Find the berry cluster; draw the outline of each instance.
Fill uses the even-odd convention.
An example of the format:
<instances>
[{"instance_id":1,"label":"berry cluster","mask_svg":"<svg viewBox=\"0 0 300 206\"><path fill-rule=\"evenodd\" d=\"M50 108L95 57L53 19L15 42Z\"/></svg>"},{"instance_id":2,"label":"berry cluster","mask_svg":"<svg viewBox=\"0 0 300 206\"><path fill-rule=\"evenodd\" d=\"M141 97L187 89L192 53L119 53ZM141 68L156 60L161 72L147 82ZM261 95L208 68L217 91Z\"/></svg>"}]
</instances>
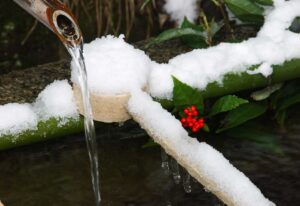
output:
<instances>
[{"instance_id":1,"label":"berry cluster","mask_svg":"<svg viewBox=\"0 0 300 206\"><path fill-rule=\"evenodd\" d=\"M195 133L199 131L199 129L203 128L204 126L204 119L202 118L198 118L199 113L197 109L194 105L191 106L186 108L182 111L188 116L186 117L184 117L180 120L184 128L188 127L192 129L191 130Z\"/></svg>"}]
</instances>

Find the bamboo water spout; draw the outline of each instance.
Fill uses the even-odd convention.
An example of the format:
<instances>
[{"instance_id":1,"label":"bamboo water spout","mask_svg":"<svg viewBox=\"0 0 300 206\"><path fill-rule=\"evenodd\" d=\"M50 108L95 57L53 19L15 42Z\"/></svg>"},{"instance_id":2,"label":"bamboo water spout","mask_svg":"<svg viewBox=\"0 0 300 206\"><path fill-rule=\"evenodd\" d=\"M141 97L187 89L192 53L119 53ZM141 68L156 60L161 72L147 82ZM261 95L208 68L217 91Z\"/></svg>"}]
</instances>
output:
<instances>
[{"instance_id":1,"label":"bamboo water spout","mask_svg":"<svg viewBox=\"0 0 300 206\"><path fill-rule=\"evenodd\" d=\"M33 16L51 30L56 34L63 43L63 44L67 46L71 46L75 44L80 44L82 38L82 34L79 28L77 21L71 12L66 5L57 0L14 0L15 2Z\"/></svg>"},{"instance_id":2,"label":"bamboo water spout","mask_svg":"<svg viewBox=\"0 0 300 206\"><path fill-rule=\"evenodd\" d=\"M84 107L84 121L85 135L91 168L92 183L97 206L100 206L101 201L99 183L98 160L98 154L97 149L96 136L91 108L90 104L88 87L86 69L83 54L83 41L82 34L75 18L65 4L62 3L58 0L13 0L29 13L41 22L56 34L65 46L75 62L77 74L76 78L78 79L81 93L81 97Z\"/></svg>"}]
</instances>

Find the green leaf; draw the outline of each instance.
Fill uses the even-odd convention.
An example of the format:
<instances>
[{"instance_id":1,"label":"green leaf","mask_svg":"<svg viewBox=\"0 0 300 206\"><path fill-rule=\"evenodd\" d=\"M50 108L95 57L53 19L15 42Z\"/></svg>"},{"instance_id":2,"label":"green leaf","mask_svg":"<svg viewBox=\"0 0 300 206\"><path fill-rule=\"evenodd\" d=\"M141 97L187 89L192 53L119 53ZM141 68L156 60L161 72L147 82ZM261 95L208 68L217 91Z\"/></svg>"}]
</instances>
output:
<instances>
[{"instance_id":1,"label":"green leaf","mask_svg":"<svg viewBox=\"0 0 300 206\"><path fill-rule=\"evenodd\" d=\"M146 148L155 147L159 145L155 142L154 142L152 138L149 138L147 143L142 146L142 148Z\"/></svg>"},{"instance_id":2,"label":"green leaf","mask_svg":"<svg viewBox=\"0 0 300 206\"><path fill-rule=\"evenodd\" d=\"M273 4L273 0L252 0L255 2L261 5L270 6L274 5Z\"/></svg>"},{"instance_id":3,"label":"green leaf","mask_svg":"<svg viewBox=\"0 0 300 206\"><path fill-rule=\"evenodd\" d=\"M204 48L208 46L206 42L207 34L205 30L202 26L194 24L191 22L186 18L184 18L184 20L181 26L182 29L186 29L189 28L199 32L202 32L203 34L203 36L194 35L190 35L182 36L181 38L184 43L189 46L193 48Z\"/></svg>"},{"instance_id":4,"label":"green leaf","mask_svg":"<svg viewBox=\"0 0 300 206\"><path fill-rule=\"evenodd\" d=\"M195 30L191 28L176 28L174 29L170 29L165 31L160 34L154 39L154 43L158 43L169 40L185 36L189 36L190 35L200 37L205 39L206 34L204 32Z\"/></svg>"},{"instance_id":5,"label":"green leaf","mask_svg":"<svg viewBox=\"0 0 300 206\"><path fill-rule=\"evenodd\" d=\"M243 99L238 97L234 95L226 95L228 96L224 96L217 100L212 107L211 111L210 112L210 116L213 116L219 113L229 111L234 109L243 104L248 103L248 100Z\"/></svg>"},{"instance_id":6,"label":"green leaf","mask_svg":"<svg viewBox=\"0 0 300 206\"><path fill-rule=\"evenodd\" d=\"M284 100L278 110L280 111L281 110L287 109L289 107L298 103L300 103L300 94L297 94Z\"/></svg>"},{"instance_id":7,"label":"green leaf","mask_svg":"<svg viewBox=\"0 0 300 206\"><path fill-rule=\"evenodd\" d=\"M230 137L234 137L233 138L245 140L253 142L264 148L268 149L275 153L279 154L283 153L278 140L280 136L275 132L273 126L269 127L260 123L256 121L251 121L247 123L238 127L229 130L225 133Z\"/></svg>"},{"instance_id":8,"label":"green leaf","mask_svg":"<svg viewBox=\"0 0 300 206\"><path fill-rule=\"evenodd\" d=\"M174 85L173 92L173 101L175 106L183 106L194 105L203 107L203 99L201 94L198 90L193 88L177 79L177 78L173 76L173 81Z\"/></svg>"},{"instance_id":9,"label":"green leaf","mask_svg":"<svg viewBox=\"0 0 300 206\"><path fill-rule=\"evenodd\" d=\"M300 17L296 17L289 28L289 30L296 33L300 33Z\"/></svg>"},{"instance_id":10,"label":"green leaf","mask_svg":"<svg viewBox=\"0 0 300 206\"><path fill-rule=\"evenodd\" d=\"M254 1L248 0L225 0L225 3L229 9L236 17L242 21L253 23L261 25L262 24L264 20L263 15L264 9L253 2Z\"/></svg>"},{"instance_id":11,"label":"green leaf","mask_svg":"<svg viewBox=\"0 0 300 206\"><path fill-rule=\"evenodd\" d=\"M280 108L286 101L286 100L291 98L295 96L296 95L300 94L300 82L299 80L296 80L286 83L285 84L282 88L272 95L270 99L272 104L275 108L276 109Z\"/></svg>"},{"instance_id":12,"label":"green leaf","mask_svg":"<svg viewBox=\"0 0 300 206\"><path fill-rule=\"evenodd\" d=\"M162 106L164 109L170 110L174 108L174 105L172 101L167 99L155 99L155 101L159 102Z\"/></svg>"},{"instance_id":13,"label":"green leaf","mask_svg":"<svg viewBox=\"0 0 300 206\"><path fill-rule=\"evenodd\" d=\"M251 95L251 96L254 100L259 101L266 99L272 94L281 88L283 84L281 83L277 83L279 84L276 84L268 86L265 88L261 90L253 92Z\"/></svg>"},{"instance_id":14,"label":"green leaf","mask_svg":"<svg viewBox=\"0 0 300 206\"><path fill-rule=\"evenodd\" d=\"M203 130L206 132L210 132L210 129L208 125L206 124L204 124Z\"/></svg>"},{"instance_id":15,"label":"green leaf","mask_svg":"<svg viewBox=\"0 0 300 206\"><path fill-rule=\"evenodd\" d=\"M278 124L282 127L284 127L285 119L286 121L287 114L286 110L280 110L276 113L275 117L277 121Z\"/></svg>"},{"instance_id":16,"label":"green leaf","mask_svg":"<svg viewBox=\"0 0 300 206\"><path fill-rule=\"evenodd\" d=\"M181 38L184 43L193 48L205 48L208 46L207 42L209 34L208 35L208 30L205 30L203 26L194 24L191 22L186 18L185 18L181 26L181 28L190 28L196 31L202 32L203 34L203 36L190 35L182 36ZM223 21L219 22L218 23L213 20L209 23L210 31L210 36L212 37L222 28L224 24Z\"/></svg>"},{"instance_id":17,"label":"green leaf","mask_svg":"<svg viewBox=\"0 0 300 206\"><path fill-rule=\"evenodd\" d=\"M181 25L181 28L191 28L191 29L203 32L206 30L200 25L197 25L191 22L185 17Z\"/></svg>"},{"instance_id":18,"label":"green leaf","mask_svg":"<svg viewBox=\"0 0 300 206\"><path fill-rule=\"evenodd\" d=\"M223 21L217 22L216 23L213 19L209 24L211 32L212 37L214 37L216 33L220 31L220 29L224 26L224 22Z\"/></svg>"},{"instance_id":19,"label":"green leaf","mask_svg":"<svg viewBox=\"0 0 300 206\"><path fill-rule=\"evenodd\" d=\"M248 103L240 106L235 109L230 111L226 116L224 122L223 127L222 127L216 131L216 133L220 133L221 132L237 126L242 124L261 115L266 112L267 106L254 103Z\"/></svg>"}]
</instances>

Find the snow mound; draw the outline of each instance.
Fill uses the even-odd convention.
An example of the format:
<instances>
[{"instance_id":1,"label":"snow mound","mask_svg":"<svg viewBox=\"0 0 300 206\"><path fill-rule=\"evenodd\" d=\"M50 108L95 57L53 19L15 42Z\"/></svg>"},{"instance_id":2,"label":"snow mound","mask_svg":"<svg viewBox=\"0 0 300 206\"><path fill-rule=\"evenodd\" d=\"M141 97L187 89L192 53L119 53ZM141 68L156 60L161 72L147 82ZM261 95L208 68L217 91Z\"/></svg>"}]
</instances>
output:
<instances>
[{"instance_id":1,"label":"snow mound","mask_svg":"<svg viewBox=\"0 0 300 206\"><path fill-rule=\"evenodd\" d=\"M165 3L164 8L165 10L170 16L173 21L177 22L178 25L181 25L185 17L190 21L194 22L195 20L198 16L198 9L197 4L198 0L166 0Z\"/></svg>"},{"instance_id":2,"label":"snow mound","mask_svg":"<svg viewBox=\"0 0 300 206\"><path fill-rule=\"evenodd\" d=\"M143 51L136 49L131 45L126 43L124 40L124 36L114 37L109 35L109 36L96 39L90 43L84 45L84 55L87 71L87 78L90 91L100 95L105 95L122 94L127 93L137 88L144 88L147 84L147 79L150 68L151 61L147 55ZM73 60L71 65L72 69L72 81L79 85L76 72L77 72L77 68Z\"/></svg>"},{"instance_id":3,"label":"snow mound","mask_svg":"<svg viewBox=\"0 0 300 206\"><path fill-rule=\"evenodd\" d=\"M56 118L61 120L60 125L58 126L62 126L70 119L77 119L79 116L76 105L71 86L68 83L66 79L61 81L55 81L51 84L46 87L38 96L37 100L32 104L24 104L12 103L4 105L0 105L0 136L5 135L16 135L27 130L36 130L39 121L45 121L51 118Z\"/></svg>"},{"instance_id":4,"label":"snow mound","mask_svg":"<svg viewBox=\"0 0 300 206\"><path fill-rule=\"evenodd\" d=\"M4 105L0 105L0 135L10 135L17 134L23 131L36 128L38 122L38 118L36 114L34 112L33 107L29 104L25 104L12 103Z\"/></svg>"},{"instance_id":5,"label":"snow mound","mask_svg":"<svg viewBox=\"0 0 300 206\"><path fill-rule=\"evenodd\" d=\"M51 84L46 87L38 96L34 104L34 108L40 119L46 120L52 117L57 118L78 118L78 113L73 94L72 87L68 83L66 79L61 81L55 81Z\"/></svg>"}]
</instances>

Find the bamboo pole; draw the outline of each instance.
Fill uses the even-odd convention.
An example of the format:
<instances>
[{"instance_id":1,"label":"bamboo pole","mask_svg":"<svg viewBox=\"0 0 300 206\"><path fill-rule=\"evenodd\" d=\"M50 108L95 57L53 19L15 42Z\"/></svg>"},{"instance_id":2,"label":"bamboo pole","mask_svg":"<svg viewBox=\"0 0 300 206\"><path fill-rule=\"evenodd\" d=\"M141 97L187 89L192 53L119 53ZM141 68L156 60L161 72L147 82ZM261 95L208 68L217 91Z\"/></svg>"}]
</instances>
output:
<instances>
[{"instance_id":1,"label":"bamboo pole","mask_svg":"<svg viewBox=\"0 0 300 206\"><path fill-rule=\"evenodd\" d=\"M274 71L270 78L266 78L260 74L251 75L246 73L238 74L229 74L225 75L222 86L215 83L210 83L205 90L202 91L204 98L211 98L234 93L245 90L249 89L253 89L261 87L266 86L271 83L277 83L295 79L300 78L300 59L296 59L287 62L280 66L274 66ZM8 135L0 135L0 150L2 150L46 140L57 137L61 137L83 131L82 121L71 121L63 127L59 127L60 121L54 119L44 122L40 122L37 130L31 131L26 131L21 133L16 136ZM115 97L111 96L110 102L113 102ZM125 108L124 101L121 101L123 105L121 106ZM128 99L126 95L122 98ZM102 101L99 98L98 101ZM106 113L106 119L108 118Z\"/></svg>"},{"instance_id":2,"label":"bamboo pole","mask_svg":"<svg viewBox=\"0 0 300 206\"><path fill-rule=\"evenodd\" d=\"M64 124L62 124L63 120L59 120L53 118L46 121L43 121L39 122L36 130L31 130L23 132L17 135L4 135L0 136L0 151L3 150L30 144L55 138L69 135L78 133L83 131L84 127L83 126L83 118L75 119L70 119Z\"/></svg>"},{"instance_id":3,"label":"bamboo pole","mask_svg":"<svg viewBox=\"0 0 300 206\"><path fill-rule=\"evenodd\" d=\"M254 206L258 205L265 206L275 206L275 204L266 198L264 196L261 192L243 173L239 171L219 152L204 142L200 143L196 140L188 136L182 130L181 125L178 126L177 121L174 116L165 114L169 113L161 107L157 107L158 102L154 102L149 98L141 97L137 98L133 95L129 100L129 105L128 109L133 118L153 139L157 143L182 166L200 183L206 188L220 199L224 203L229 206L243 206L241 205ZM224 173L239 180L239 182L225 178L221 181L216 175L217 174L222 175L221 170L225 169ZM145 108L151 111L156 111L157 117L153 114L149 115ZM170 125L170 128L158 125L158 123L162 121L162 125ZM176 129L177 132L175 136L172 130ZM197 156L197 158L191 158L191 154ZM217 160L213 165L211 161L217 159ZM139 106L139 105L141 100L143 105ZM245 190L242 193L239 189ZM202 152L201 155L196 153ZM179 139L176 135L180 135ZM194 146L190 147L192 143Z\"/></svg>"}]
</instances>

